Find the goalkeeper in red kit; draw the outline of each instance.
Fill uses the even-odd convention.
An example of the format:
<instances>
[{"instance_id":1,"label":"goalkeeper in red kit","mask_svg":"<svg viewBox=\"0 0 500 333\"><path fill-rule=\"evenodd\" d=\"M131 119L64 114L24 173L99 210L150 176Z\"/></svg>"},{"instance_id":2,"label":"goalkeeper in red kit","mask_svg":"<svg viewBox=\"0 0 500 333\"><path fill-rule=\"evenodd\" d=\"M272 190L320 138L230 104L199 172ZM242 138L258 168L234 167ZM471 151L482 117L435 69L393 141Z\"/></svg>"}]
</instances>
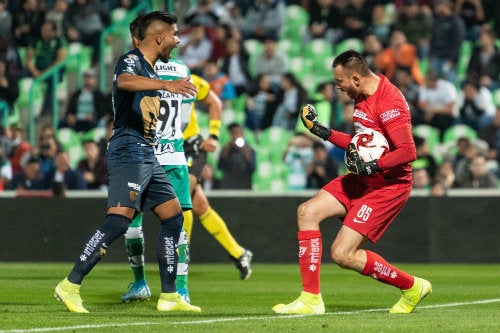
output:
<instances>
[{"instance_id":1,"label":"goalkeeper in red kit","mask_svg":"<svg viewBox=\"0 0 500 333\"><path fill-rule=\"evenodd\" d=\"M303 289L301 295L294 301L288 304L278 304L273 307L274 312L281 314L323 314L325 309L320 290L320 275L322 244L322 236L320 230L320 222L330 217L338 217L344 221L331 247L331 259L340 267L349 269L400 289L401 296L398 302L392 306L389 313L411 313L424 297L433 290L429 281L413 276L393 266L376 253L362 248L366 241L377 242L387 228L403 208L409 199L412 186L411 169L410 163L416 159L416 148L413 140L409 108L402 94L385 76L376 74L371 71L365 58L356 51L349 50L337 56L333 62L333 70L336 87L347 94L356 103L353 118L355 134L367 129L375 130L383 134L388 140L390 149L389 153L373 161L365 162L361 160L351 140L351 135L330 129L318 122L316 110L310 105L304 106L301 112L302 122L313 134L346 150L345 162L350 173L335 178L326 185L311 199L301 204L297 211L299 251L299 262Z\"/></svg>"}]
</instances>

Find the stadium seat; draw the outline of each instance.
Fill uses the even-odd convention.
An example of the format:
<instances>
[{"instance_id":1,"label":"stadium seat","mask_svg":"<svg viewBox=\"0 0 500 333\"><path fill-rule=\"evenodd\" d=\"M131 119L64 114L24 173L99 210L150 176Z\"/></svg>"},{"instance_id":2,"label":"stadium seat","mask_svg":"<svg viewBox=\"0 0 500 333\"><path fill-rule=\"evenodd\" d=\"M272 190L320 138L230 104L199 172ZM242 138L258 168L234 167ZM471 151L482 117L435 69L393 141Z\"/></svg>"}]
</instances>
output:
<instances>
[{"instance_id":1,"label":"stadium seat","mask_svg":"<svg viewBox=\"0 0 500 333\"><path fill-rule=\"evenodd\" d=\"M473 140L477 138L477 132L472 128L466 125L462 124L457 124L447 129L443 135L443 143L445 143L456 142L459 138L464 137L466 137Z\"/></svg>"},{"instance_id":2,"label":"stadium seat","mask_svg":"<svg viewBox=\"0 0 500 333\"><path fill-rule=\"evenodd\" d=\"M292 39L288 38L282 38L278 41L277 45L277 49L281 52L289 56L290 57L300 56L302 52L301 48L303 44Z\"/></svg>"},{"instance_id":3,"label":"stadium seat","mask_svg":"<svg viewBox=\"0 0 500 333\"><path fill-rule=\"evenodd\" d=\"M71 42L67 48L67 52L68 56L66 62L66 72L74 72L83 71L86 69L90 68L91 64L92 51L92 47L83 45L82 43L76 42Z\"/></svg>"},{"instance_id":4,"label":"stadium seat","mask_svg":"<svg viewBox=\"0 0 500 333\"><path fill-rule=\"evenodd\" d=\"M440 144L440 136L439 129L436 128L432 126L425 124L421 124L419 125L413 126L413 134L423 138L425 139L428 145L430 151L432 152L435 147Z\"/></svg>"},{"instance_id":5,"label":"stadium seat","mask_svg":"<svg viewBox=\"0 0 500 333\"><path fill-rule=\"evenodd\" d=\"M298 80L301 81L302 77L306 75L311 74L312 68L312 62L311 60L301 56L296 56L298 57L293 57L289 58L286 65L287 67L287 71L293 73Z\"/></svg>"},{"instance_id":6,"label":"stadium seat","mask_svg":"<svg viewBox=\"0 0 500 333\"><path fill-rule=\"evenodd\" d=\"M321 39L315 39L305 45L304 52L304 56L312 61L312 68L315 73L322 73L331 69L331 63L328 59L333 59L334 53L333 47L330 43L325 40Z\"/></svg>"},{"instance_id":7,"label":"stadium seat","mask_svg":"<svg viewBox=\"0 0 500 333\"><path fill-rule=\"evenodd\" d=\"M337 55L341 53L351 49L360 52L364 51L363 50L363 42L361 39L355 38L350 38L343 40L338 43L335 48L335 55Z\"/></svg>"},{"instance_id":8,"label":"stadium seat","mask_svg":"<svg viewBox=\"0 0 500 333\"><path fill-rule=\"evenodd\" d=\"M33 82L33 78L27 77L19 79L18 84L20 93L16 103L20 109L29 109L30 103L30 91L32 88ZM35 115L39 114L41 110L43 102L43 90L44 86L43 83L37 85L33 88L34 90L33 96L34 100L35 111Z\"/></svg>"},{"instance_id":9,"label":"stadium seat","mask_svg":"<svg viewBox=\"0 0 500 333\"><path fill-rule=\"evenodd\" d=\"M70 128L61 128L56 131L56 135L57 139L62 145L64 150L68 153L70 160L70 165L74 168L78 163L84 156L84 152L81 141L80 136L77 132Z\"/></svg>"},{"instance_id":10,"label":"stadium seat","mask_svg":"<svg viewBox=\"0 0 500 333\"><path fill-rule=\"evenodd\" d=\"M244 42L244 46L249 55L248 65L250 74L253 76L255 75L254 66L254 61L257 56L262 53L263 49L263 43L260 41L256 39L246 39Z\"/></svg>"},{"instance_id":11,"label":"stadium seat","mask_svg":"<svg viewBox=\"0 0 500 333\"><path fill-rule=\"evenodd\" d=\"M295 42L301 43L303 41L309 22L309 15L305 8L299 5L287 5L285 15L285 20L283 26L282 34L281 38L285 38L293 40Z\"/></svg>"},{"instance_id":12,"label":"stadium seat","mask_svg":"<svg viewBox=\"0 0 500 333\"><path fill-rule=\"evenodd\" d=\"M243 126L245 122L245 118L246 116L244 112L240 111L236 111L236 110L232 108L226 107L223 111L223 117L224 121L226 124L235 123L239 124Z\"/></svg>"},{"instance_id":13,"label":"stadium seat","mask_svg":"<svg viewBox=\"0 0 500 333\"><path fill-rule=\"evenodd\" d=\"M106 132L106 128L102 127L96 127L94 128L81 134L81 141L83 142L91 140L95 142L99 142L101 139L105 138L107 134Z\"/></svg>"}]
</instances>

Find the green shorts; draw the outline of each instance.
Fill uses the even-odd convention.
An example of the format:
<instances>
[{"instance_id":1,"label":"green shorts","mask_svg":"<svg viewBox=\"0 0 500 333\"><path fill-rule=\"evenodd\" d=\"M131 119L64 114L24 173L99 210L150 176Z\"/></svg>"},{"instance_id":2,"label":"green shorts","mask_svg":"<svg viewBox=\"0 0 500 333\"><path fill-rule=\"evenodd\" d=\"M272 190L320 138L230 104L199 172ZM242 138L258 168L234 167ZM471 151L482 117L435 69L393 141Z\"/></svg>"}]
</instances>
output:
<instances>
[{"instance_id":1,"label":"green shorts","mask_svg":"<svg viewBox=\"0 0 500 333\"><path fill-rule=\"evenodd\" d=\"M188 210L192 209L192 203L190 193L190 187L189 174L187 165L166 165L162 166L170 181L178 198L178 199L183 210Z\"/></svg>"}]
</instances>

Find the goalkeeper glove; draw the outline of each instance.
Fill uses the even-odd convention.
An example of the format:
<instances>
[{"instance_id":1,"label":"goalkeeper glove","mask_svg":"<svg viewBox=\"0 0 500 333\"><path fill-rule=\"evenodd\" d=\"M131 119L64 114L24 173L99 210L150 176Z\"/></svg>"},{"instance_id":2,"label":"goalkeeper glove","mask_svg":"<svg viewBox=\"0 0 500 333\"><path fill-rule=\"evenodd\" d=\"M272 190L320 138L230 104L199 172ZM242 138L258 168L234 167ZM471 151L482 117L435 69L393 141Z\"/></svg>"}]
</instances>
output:
<instances>
[{"instance_id":1,"label":"goalkeeper glove","mask_svg":"<svg viewBox=\"0 0 500 333\"><path fill-rule=\"evenodd\" d=\"M331 130L322 124L317 121L317 113L313 105L307 103L302 109L300 114L302 122L303 122L304 126L310 130L310 132L326 141L331 135Z\"/></svg>"},{"instance_id":2,"label":"goalkeeper glove","mask_svg":"<svg viewBox=\"0 0 500 333\"><path fill-rule=\"evenodd\" d=\"M381 171L380 167L378 166L377 159L369 162L363 162L360 157L355 147L354 143L350 143L347 148L345 155L345 164L348 170L356 174L364 176L368 176Z\"/></svg>"}]
</instances>

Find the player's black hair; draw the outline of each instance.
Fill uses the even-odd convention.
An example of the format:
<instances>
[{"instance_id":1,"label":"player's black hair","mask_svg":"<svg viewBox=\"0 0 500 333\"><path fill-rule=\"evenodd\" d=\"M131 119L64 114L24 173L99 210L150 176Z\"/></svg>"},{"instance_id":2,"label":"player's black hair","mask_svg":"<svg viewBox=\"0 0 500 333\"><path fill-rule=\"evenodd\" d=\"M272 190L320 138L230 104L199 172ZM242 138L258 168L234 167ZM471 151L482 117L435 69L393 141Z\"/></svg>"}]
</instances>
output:
<instances>
[{"instance_id":1,"label":"player's black hair","mask_svg":"<svg viewBox=\"0 0 500 333\"><path fill-rule=\"evenodd\" d=\"M159 11L154 11L145 15L139 20L137 38L142 41L145 37L145 32L152 22L157 21L161 21L166 23L170 25L177 23L177 17L167 12Z\"/></svg>"},{"instance_id":2,"label":"player's black hair","mask_svg":"<svg viewBox=\"0 0 500 333\"><path fill-rule=\"evenodd\" d=\"M130 23L129 28L131 36L138 38L138 36L139 28L145 15L146 14L142 14L137 17Z\"/></svg>"},{"instance_id":3,"label":"player's black hair","mask_svg":"<svg viewBox=\"0 0 500 333\"><path fill-rule=\"evenodd\" d=\"M364 76L368 75L370 70L369 65L366 59L358 52L354 50L347 50L336 57L333 62L332 68L338 67L336 66L341 66L348 71L356 71Z\"/></svg>"}]
</instances>

